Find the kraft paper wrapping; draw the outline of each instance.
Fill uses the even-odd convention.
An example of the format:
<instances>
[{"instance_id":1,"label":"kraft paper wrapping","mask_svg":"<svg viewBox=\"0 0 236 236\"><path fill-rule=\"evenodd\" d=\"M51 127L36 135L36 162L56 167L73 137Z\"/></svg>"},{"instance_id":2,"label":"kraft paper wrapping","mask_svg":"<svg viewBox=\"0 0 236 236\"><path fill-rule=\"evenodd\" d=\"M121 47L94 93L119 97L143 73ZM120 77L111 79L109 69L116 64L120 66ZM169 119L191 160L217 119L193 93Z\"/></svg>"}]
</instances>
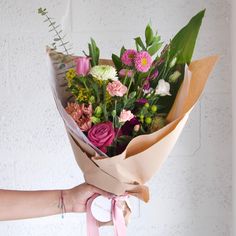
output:
<instances>
[{"instance_id":1,"label":"kraft paper wrapping","mask_svg":"<svg viewBox=\"0 0 236 236\"><path fill-rule=\"evenodd\" d=\"M213 56L192 62L190 65L185 67L185 74L183 82L179 90L172 108L167 117L168 124L161 129L151 134L141 135L133 139L122 154L115 156L111 158L102 156L98 149L90 144L71 117L65 112L64 108L69 95L65 90L65 73L67 69L74 66L74 61L72 56L66 56L50 49L48 49L50 76L52 89L57 107L63 119L76 160L83 173L86 182L99 188L117 195L121 195L127 192L146 202L149 200L149 190L145 183L150 180L160 167L170 153L182 131L188 118L189 114L201 95L207 80L219 56ZM111 60L101 60L100 64L112 64ZM63 59L64 66L60 65Z\"/></svg>"}]
</instances>

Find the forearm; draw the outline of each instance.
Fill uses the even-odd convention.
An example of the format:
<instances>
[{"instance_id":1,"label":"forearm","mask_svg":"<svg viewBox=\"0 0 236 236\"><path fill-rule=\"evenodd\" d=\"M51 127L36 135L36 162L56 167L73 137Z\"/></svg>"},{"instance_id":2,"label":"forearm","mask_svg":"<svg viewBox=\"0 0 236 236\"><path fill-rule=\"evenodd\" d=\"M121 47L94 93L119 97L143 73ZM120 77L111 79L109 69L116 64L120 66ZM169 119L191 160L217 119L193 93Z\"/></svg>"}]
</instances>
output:
<instances>
[{"instance_id":1,"label":"forearm","mask_svg":"<svg viewBox=\"0 0 236 236\"><path fill-rule=\"evenodd\" d=\"M58 205L60 201L61 195L62 194L65 206L67 212L71 211L69 196L69 190L63 190L61 193L61 190L41 191L18 191L4 190L0 190L0 220L11 220L31 218L38 217L60 214L62 211Z\"/></svg>"}]
</instances>

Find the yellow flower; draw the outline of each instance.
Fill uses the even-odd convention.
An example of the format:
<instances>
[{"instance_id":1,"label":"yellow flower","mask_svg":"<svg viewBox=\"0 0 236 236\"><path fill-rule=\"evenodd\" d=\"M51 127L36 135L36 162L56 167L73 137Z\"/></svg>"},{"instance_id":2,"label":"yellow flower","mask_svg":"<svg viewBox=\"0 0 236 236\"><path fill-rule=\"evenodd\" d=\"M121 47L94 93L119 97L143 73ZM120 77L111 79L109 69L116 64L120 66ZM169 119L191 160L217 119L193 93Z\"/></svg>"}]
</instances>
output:
<instances>
[{"instance_id":1,"label":"yellow flower","mask_svg":"<svg viewBox=\"0 0 236 236\"><path fill-rule=\"evenodd\" d=\"M91 95L91 94L87 89L83 88L79 88L79 92L77 96L77 101L80 103L86 103L88 102Z\"/></svg>"},{"instance_id":2,"label":"yellow flower","mask_svg":"<svg viewBox=\"0 0 236 236\"><path fill-rule=\"evenodd\" d=\"M72 84L70 83L72 83L72 79L76 76L76 72L75 69L72 68L68 70L66 74L66 78L68 82L68 83L69 88Z\"/></svg>"}]
</instances>

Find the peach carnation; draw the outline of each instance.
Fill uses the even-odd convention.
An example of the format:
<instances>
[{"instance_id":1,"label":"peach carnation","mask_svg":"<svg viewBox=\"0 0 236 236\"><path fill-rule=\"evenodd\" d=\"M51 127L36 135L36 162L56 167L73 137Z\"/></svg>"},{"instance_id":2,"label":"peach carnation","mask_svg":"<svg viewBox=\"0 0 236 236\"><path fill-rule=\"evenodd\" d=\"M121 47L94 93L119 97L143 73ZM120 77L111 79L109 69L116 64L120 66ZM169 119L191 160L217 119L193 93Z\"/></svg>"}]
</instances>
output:
<instances>
[{"instance_id":1,"label":"peach carnation","mask_svg":"<svg viewBox=\"0 0 236 236\"><path fill-rule=\"evenodd\" d=\"M122 97L127 91L127 87L121 83L121 82L117 80L118 81L115 81L108 83L107 88L106 88L108 92L111 96L117 96Z\"/></svg>"}]
</instances>

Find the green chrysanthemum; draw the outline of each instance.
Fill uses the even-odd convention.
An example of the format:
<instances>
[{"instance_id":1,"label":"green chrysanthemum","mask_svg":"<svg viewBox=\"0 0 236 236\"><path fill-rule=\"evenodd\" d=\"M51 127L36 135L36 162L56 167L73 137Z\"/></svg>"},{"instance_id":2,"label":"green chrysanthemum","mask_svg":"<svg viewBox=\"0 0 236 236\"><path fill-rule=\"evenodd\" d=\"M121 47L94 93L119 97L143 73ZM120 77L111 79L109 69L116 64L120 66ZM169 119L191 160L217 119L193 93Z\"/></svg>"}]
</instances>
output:
<instances>
[{"instance_id":1,"label":"green chrysanthemum","mask_svg":"<svg viewBox=\"0 0 236 236\"><path fill-rule=\"evenodd\" d=\"M117 80L117 72L115 68L111 66L107 65L100 65L92 67L89 73L95 78L99 80L105 81L106 80Z\"/></svg>"}]
</instances>

